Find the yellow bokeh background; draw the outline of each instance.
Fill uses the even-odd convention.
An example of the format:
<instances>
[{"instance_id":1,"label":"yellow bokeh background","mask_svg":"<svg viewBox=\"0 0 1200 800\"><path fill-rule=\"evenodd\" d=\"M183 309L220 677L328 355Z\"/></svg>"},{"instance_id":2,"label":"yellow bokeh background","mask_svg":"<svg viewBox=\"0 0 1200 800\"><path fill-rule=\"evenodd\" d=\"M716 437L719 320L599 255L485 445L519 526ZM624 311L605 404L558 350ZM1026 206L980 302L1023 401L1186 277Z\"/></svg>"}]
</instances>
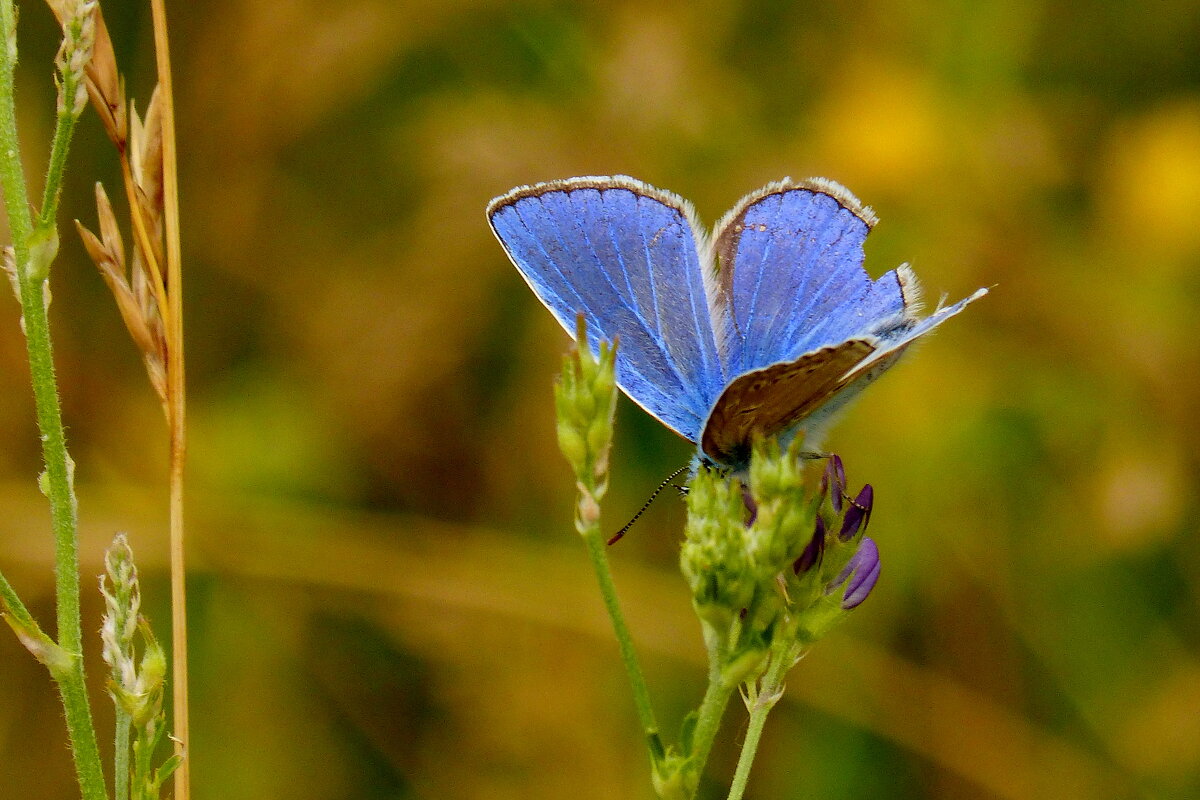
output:
<instances>
[{"instance_id":1,"label":"yellow bokeh background","mask_svg":"<svg viewBox=\"0 0 1200 800\"><path fill-rule=\"evenodd\" d=\"M822 175L844 183L882 217L866 248L872 275L911 261L931 303L994 287L869 390L828 438L857 483L872 482L883 575L871 599L800 664L767 727L748 798L1179 798L1200 796L1200 350L1200 8L1193 3L877 1L855 4L700 2L633 3L226 0L171 7L181 159L191 435L189 487L194 796L199 800L266 798L650 798L647 764L617 652L571 521L572 481L555 447L550 385L568 340L510 266L483 219L486 201L518 184L585 174L627 173L690 198L710 223L746 192L784 176ZM91 184L119 185L114 156L89 111L72 150L51 314L68 435L77 465L86 588L114 531L128 530L143 573L146 613L167 637L165 436L160 411L110 297L67 223L94 225ZM704 690L703 646L676 563L683 504L666 495L611 556L668 739ZM52 553L17 305L0 303L0 568L45 625L53 619ZM0 797L67 798L75 794L57 696L46 675L11 636L0 636ZM617 527L691 450L630 402L621 402L606 516ZM35 185L52 124L53 21L43 6L21 4L20 132ZM150 95L149 9L108 3L105 10L132 97ZM723 798L745 726L735 701L701 794ZM103 741L112 722L94 636L88 663ZM99 629L100 598L89 594L84 629Z\"/></svg>"}]
</instances>

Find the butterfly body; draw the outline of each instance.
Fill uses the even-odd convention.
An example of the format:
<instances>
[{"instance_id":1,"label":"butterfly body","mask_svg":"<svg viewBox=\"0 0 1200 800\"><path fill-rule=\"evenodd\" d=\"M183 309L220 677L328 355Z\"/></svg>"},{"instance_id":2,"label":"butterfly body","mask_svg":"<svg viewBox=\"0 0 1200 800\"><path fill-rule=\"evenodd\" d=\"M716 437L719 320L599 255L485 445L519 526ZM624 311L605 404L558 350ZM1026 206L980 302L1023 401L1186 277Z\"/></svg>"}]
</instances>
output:
<instances>
[{"instance_id":1,"label":"butterfly body","mask_svg":"<svg viewBox=\"0 0 1200 800\"><path fill-rule=\"evenodd\" d=\"M921 319L915 275L904 265L872 281L863 268L863 242L877 218L842 186L822 179L777 182L745 197L718 223L711 237L699 223L689 202L626 176L574 178L517 188L489 203L488 215L493 231L530 287L569 333L574 333L576 314L584 314L591 348L601 340L619 339L616 380L628 396L673 430L698 446L702 458L733 469L745 468L754 435L789 437L804 430L808 443L840 408L898 359L907 346L986 292L983 288L961 302Z\"/></svg>"}]
</instances>

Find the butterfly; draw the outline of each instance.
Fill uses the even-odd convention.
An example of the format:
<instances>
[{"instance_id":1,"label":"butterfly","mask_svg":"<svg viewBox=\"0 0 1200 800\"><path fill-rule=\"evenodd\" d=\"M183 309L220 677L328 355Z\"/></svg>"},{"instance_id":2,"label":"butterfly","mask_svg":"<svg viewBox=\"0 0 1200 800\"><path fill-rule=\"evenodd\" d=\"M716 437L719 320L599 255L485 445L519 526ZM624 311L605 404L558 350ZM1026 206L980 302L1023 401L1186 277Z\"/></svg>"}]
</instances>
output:
<instances>
[{"instance_id":1,"label":"butterfly","mask_svg":"<svg viewBox=\"0 0 1200 800\"><path fill-rule=\"evenodd\" d=\"M570 178L515 188L490 202L486 211L493 231L525 281L570 335L582 313L593 352L601 341L619 339L616 361L617 384L634 402L698 448L701 460L740 471L748 465L751 441L757 436L777 436L787 441L803 430L806 447L813 446L836 412L899 359L908 346L988 292L985 288L922 319L917 278L906 264L873 281L863 268L865 239L878 218L846 188L826 179L776 181L742 198L708 234L688 201L628 176Z\"/></svg>"}]
</instances>

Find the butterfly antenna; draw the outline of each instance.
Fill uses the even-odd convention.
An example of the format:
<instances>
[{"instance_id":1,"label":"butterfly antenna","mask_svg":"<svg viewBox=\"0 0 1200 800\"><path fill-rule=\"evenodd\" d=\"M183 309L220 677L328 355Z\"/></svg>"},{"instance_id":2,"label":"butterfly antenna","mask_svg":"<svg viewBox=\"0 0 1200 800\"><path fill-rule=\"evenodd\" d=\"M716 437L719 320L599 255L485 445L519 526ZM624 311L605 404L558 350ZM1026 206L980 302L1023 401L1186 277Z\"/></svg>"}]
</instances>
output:
<instances>
[{"instance_id":1,"label":"butterfly antenna","mask_svg":"<svg viewBox=\"0 0 1200 800\"><path fill-rule=\"evenodd\" d=\"M661 492L677 477L689 468L687 464L674 472L661 482L639 510L623 527L607 540L606 544L611 546L621 539L625 534L642 515Z\"/></svg>"}]
</instances>

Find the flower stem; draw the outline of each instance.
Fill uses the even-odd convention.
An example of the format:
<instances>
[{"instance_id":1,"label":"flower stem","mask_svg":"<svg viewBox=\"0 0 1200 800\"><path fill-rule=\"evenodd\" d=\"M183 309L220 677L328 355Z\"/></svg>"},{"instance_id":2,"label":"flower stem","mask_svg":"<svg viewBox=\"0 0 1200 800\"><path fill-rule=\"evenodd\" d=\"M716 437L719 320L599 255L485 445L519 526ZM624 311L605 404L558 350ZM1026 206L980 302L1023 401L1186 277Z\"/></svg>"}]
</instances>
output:
<instances>
[{"instance_id":1,"label":"flower stem","mask_svg":"<svg viewBox=\"0 0 1200 800\"><path fill-rule=\"evenodd\" d=\"M30 248L34 240L34 228L20 155L15 112L14 75L16 56L15 10L11 0L0 0L0 179L11 232L38 426L41 433L48 496L55 542L55 566L58 645L73 656L65 669L51 671L60 691L82 795L87 800L103 800L107 795L86 689L83 668L76 500L73 489L72 463L67 452L54 368L44 291L46 263L40 254L35 264ZM65 156L66 141L55 148Z\"/></svg>"},{"instance_id":2,"label":"flower stem","mask_svg":"<svg viewBox=\"0 0 1200 800\"><path fill-rule=\"evenodd\" d=\"M796 660L797 648L793 647L782 653L776 652L766 675L751 695L749 721L735 773L727 800L741 800L744 794L757 749L768 715L783 694L783 678Z\"/></svg>"},{"instance_id":3,"label":"flower stem","mask_svg":"<svg viewBox=\"0 0 1200 800\"><path fill-rule=\"evenodd\" d=\"M652 707L646 682L636 655L631 635L619 605L608 559L605 539L600 530L598 522L592 522L583 526L580 532L585 542L597 579L602 597L618 641L621 654L633 691L636 710L645 735L653 767L657 769L663 760L665 753Z\"/></svg>"},{"instance_id":4,"label":"flower stem","mask_svg":"<svg viewBox=\"0 0 1200 800\"><path fill-rule=\"evenodd\" d=\"M114 800L129 800L130 794L130 759L131 737L131 718L129 714L118 706L116 710L114 770Z\"/></svg>"},{"instance_id":5,"label":"flower stem","mask_svg":"<svg viewBox=\"0 0 1200 800\"><path fill-rule=\"evenodd\" d=\"M696 778L692 786L698 788L700 778L704 770L723 716L736 685L726 680L719 669L719 662L714 658L717 668L710 671L710 676L704 697L697 711L696 724L693 734L688 770Z\"/></svg>"},{"instance_id":6,"label":"flower stem","mask_svg":"<svg viewBox=\"0 0 1200 800\"><path fill-rule=\"evenodd\" d=\"M728 800L741 800L748 782L749 772L754 760L769 708L757 706L751 711L750 720L728 798Z\"/></svg>"},{"instance_id":7,"label":"flower stem","mask_svg":"<svg viewBox=\"0 0 1200 800\"><path fill-rule=\"evenodd\" d=\"M38 229L47 229L54 226L69 147L75 128L78 116L68 109L59 111L51 149L42 204L37 223ZM76 87L64 85L61 91L69 98L74 92Z\"/></svg>"}]
</instances>

